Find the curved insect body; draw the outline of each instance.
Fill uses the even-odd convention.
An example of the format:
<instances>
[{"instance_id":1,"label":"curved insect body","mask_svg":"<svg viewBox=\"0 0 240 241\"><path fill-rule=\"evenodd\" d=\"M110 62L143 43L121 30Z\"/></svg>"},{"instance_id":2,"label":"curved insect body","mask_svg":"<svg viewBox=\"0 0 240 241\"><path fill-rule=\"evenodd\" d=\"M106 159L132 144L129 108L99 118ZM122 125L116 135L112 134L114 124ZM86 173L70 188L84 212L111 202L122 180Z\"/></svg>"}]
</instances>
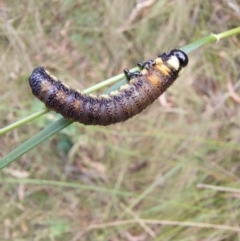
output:
<instances>
[{"instance_id":1,"label":"curved insect body","mask_svg":"<svg viewBox=\"0 0 240 241\"><path fill-rule=\"evenodd\" d=\"M29 79L29 83L33 94L40 100L45 103L46 107L58 112L66 118L88 125L108 125L127 120L142 111L162 94L177 78L180 72L188 63L188 57L182 50L175 49L170 52L159 54L157 58L153 60L149 60L143 63L139 62L138 66L143 70L139 71L131 72L127 69L123 70L128 80L128 84L121 86L119 90L113 91L108 95L100 95L84 94L83 92L73 89L61 82L55 77L51 75L42 67L38 67L34 69Z\"/></svg>"}]
</instances>

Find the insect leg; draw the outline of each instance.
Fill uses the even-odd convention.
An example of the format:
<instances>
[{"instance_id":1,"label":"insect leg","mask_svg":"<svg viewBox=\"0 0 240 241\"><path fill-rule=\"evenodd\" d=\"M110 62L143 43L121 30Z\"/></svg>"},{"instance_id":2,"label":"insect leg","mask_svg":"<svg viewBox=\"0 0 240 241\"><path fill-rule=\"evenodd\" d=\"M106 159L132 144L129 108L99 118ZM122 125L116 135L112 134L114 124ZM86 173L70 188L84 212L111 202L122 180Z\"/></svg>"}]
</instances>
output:
<instances>
[{"instance_id":1,"label":"insect leg","mask_svg":"<svg viewBox=\"0 0 240 241\"><path fill-rule=\"evenodd\" d=\"M168 61L166 60L170 57L170 53L166 52L164 53L159 53L157 57L162 59L164 61Z\"/></svg>"},{"instance_id":2,"label":"insect leg","mask_svg":"<svg viewBox=\"0 0 240 241\"><path fill-rule=\"evenodd\" d=\"M139 62L138 61L137 66L141 68L139 69L143 69L144 67L144 63L143 62Z\"/></svg>"},{"instance_id":3,"label":"insect leg","mask_svg":"<svg viewBox=\"0 0 240 241\"><path fill-rule=\"evenodd\" d=\"M142 76L142 73L140 71L130 72L129 69L124 69L124 73L128 81L129 81L134 78L140 76Z\"/></svg>"},{"instance_id":4,"label":"insect leg","mask_svg":"<svg viewBox=\"0 0 240 241\"><path fill-rule=\"evenodd\" d=\"M137 64L141 69L145 69L144 68L148 70L149 68L155 65L156 65L156 64L155 60L150 59L150 60L145 61L147 62L138 62Z\"/></svg>"}]
</instances>

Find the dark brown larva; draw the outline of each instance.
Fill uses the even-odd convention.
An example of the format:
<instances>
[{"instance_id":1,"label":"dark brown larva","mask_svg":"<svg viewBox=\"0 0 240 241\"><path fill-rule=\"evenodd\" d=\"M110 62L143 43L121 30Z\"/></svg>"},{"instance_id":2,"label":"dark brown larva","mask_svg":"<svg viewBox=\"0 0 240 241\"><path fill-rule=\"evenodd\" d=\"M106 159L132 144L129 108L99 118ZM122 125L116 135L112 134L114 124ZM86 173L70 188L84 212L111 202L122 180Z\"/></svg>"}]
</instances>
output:
<instances>
[{"instance_id":1,"label":"dark brown larva","mask_svg":"<svg viewBox=\"0 0 240 241\"><path fill-rule=\"evenodd\" d=\"M29 79L29 83L31 87L33 95L45 103L46 107L51 109L59 113L66 118L88 125L108 125L127 120L143 110L155 100L175 81L183 67L185 67L188 63L188 57L182 50L175 49L167 53L159 54L155 60L149 60L143 63L138 63L138 66L143 70L130 73L129 69L125 69L124 72L129 82L121 87L119 90L111 92L109 95L99 95L85 94L82 92L73 89L59 81L57 78L51 75L42 67L38 67L34 69Z\"/></svg>"}]
</instances>

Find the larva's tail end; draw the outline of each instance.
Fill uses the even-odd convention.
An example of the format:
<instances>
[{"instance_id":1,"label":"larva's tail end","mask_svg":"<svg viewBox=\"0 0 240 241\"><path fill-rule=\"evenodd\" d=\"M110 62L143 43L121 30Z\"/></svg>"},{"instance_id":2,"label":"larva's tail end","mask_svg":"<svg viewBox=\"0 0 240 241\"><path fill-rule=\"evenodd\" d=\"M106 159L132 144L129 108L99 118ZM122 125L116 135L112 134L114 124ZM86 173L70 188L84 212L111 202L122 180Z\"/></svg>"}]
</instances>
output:
<instances>
[{"instance_id":1,"label":"larva's tail end","mask_svg":"<svg viewBox=\"0 0 240 241\"><path fill-rule=\"evenodd\" d=\"M38 81L43 78L47 75L46 70L41 66L37 67L33 70L33 71L30 77L29 78L29 82L31 86L31 82L35 82Z\"/></svg>"},{"instance_id":2,"label":"larva's tail end","mask_svg":"<svg viewBox=\"0 0 240 241\"><path fill-rule=\"evenodd\" d=\"M30 77L29 76L29 80L33 78L35 78L40 75L42 75L46 73L45 69L41 66L37 67L33 70L33 71Z\"/></svg>"},{"instance_id":3,"label":"larva's tail end","mask_svg":"<svg viewBox=\"0 0 240 241\"><path fill-rule=\"evenodd\" d=\"M46 77L47 74L44 68L40 66L41 67L36 67L33 71L30 77L29 78L29 84L32 90L32 92L35 96L38 95L39 91L40 91L41 87L40 88L42 80Z\"/></svg>"}]
</instances>

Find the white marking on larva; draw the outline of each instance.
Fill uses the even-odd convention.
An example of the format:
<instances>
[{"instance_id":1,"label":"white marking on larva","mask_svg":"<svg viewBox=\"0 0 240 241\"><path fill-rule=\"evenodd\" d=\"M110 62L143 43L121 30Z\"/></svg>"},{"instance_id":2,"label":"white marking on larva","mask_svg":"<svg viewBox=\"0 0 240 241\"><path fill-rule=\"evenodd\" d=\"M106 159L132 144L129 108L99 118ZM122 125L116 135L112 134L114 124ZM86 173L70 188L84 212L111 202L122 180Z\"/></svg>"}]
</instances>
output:
<instances>
[{"instance_id":1,"label":"white marking on larva","mask_svg":"<svg viewBox=\"0 0 240 241\"><path fill-rule=\"evenodd\" d=\"M111 94L108 95L112 96L116 96L120 93L118 92L120 91L116 90L109 93Z\"/></svg>"},{"instance_id":2,"label":"white marking on larva","mask_svg":"<svg viewBox=\"0 0 240 241\"><path fill-rule=\"evenodd\" d=\"M129 89L129 84L126 84L122 86L121 85L120 90L125 90Z\"/></svg>"},{"instance_id":3,"label":"white marking on larva","mask_svg":"<svg viewBox=\"0 0 240 241\"><path fill-rule=\"evenodd\" d=\"M131 84L133 84L137 82L139 80L135 79L132 79L128 82Z\"/></svg>"},{"instance_id":4,"label":"white marking on larva","mask_svg":"<svg viewBox=\"0 0 240 241\"><path fill-rule=\"evenodd\" d=\"M76 92L80 94L84 94L83 93L81 90L77 89L76 88Z\"/></svg>"},{"instance_id":5,"label":"white marking on larva","mask_svg":"<svg viewBox=\"0 0 240 241\"><path fill-rule=\"evenodd\" d=\"M148 74L148 70L146 69L144 69L140 72L144 75Z\"/></svg>"},{"instance_id":6,"label":"white marking on larva","mask_svg":"<svg viewBox=\"0 0 240 241\"><path fill-rule=\"evenodd\" d=\"M94 99L95 99L99 98L97 96L93 94L89 94L90 97Z\"/></svg>"},{"instance_id":7,"label":"white marking on larva","mask_svg":"<svg viewBox=\"0 0 240 241\"><path fill-rule=\"evenodd\" d=\"M104 94L100 96L103 98L106 99L112 98L108 95L106 94Z\"/></svg>"},{"instance_id":8,"label":"white marking on larva","mask_svg":"<svg viewBox=\"0 0 240 241\"><path fill-rule=\"evenodd\" d=\"M167 62L170 66L176 70L179 70L180 66L179 59L175 56L171 56Z\"/></svg>"},{"instance_id":9,"label":"white marking on larva","mask_svg":"<svg viewBox=\"0 0 240 241\"><path fill-rule=\"evenodd\" d=\"M156 58L155 60L156 64L163 64L163 60L160 58Z\"/></svg>"},{"instance_id":10,"label":"white marking on larva","mask_svg":"<svg viewBox=\"0 0 240 241\"><path fill-rule=\"evenodd\" d=\"M58 82L60 81L57 79L58 78L53 75L49 74L51 78L55 81L59 81Z\"/></svg>"},{"instance_id":11,"label":"white marking on larva","mask_svg":"<svg viewBox=\"0 0 240 241\"><path fill-rule=\"evenodd\" d=\"M63 82L61 82L63 86L64 86L69 89L71 88L71 87Z\"/></svg>"}]
</instances>

